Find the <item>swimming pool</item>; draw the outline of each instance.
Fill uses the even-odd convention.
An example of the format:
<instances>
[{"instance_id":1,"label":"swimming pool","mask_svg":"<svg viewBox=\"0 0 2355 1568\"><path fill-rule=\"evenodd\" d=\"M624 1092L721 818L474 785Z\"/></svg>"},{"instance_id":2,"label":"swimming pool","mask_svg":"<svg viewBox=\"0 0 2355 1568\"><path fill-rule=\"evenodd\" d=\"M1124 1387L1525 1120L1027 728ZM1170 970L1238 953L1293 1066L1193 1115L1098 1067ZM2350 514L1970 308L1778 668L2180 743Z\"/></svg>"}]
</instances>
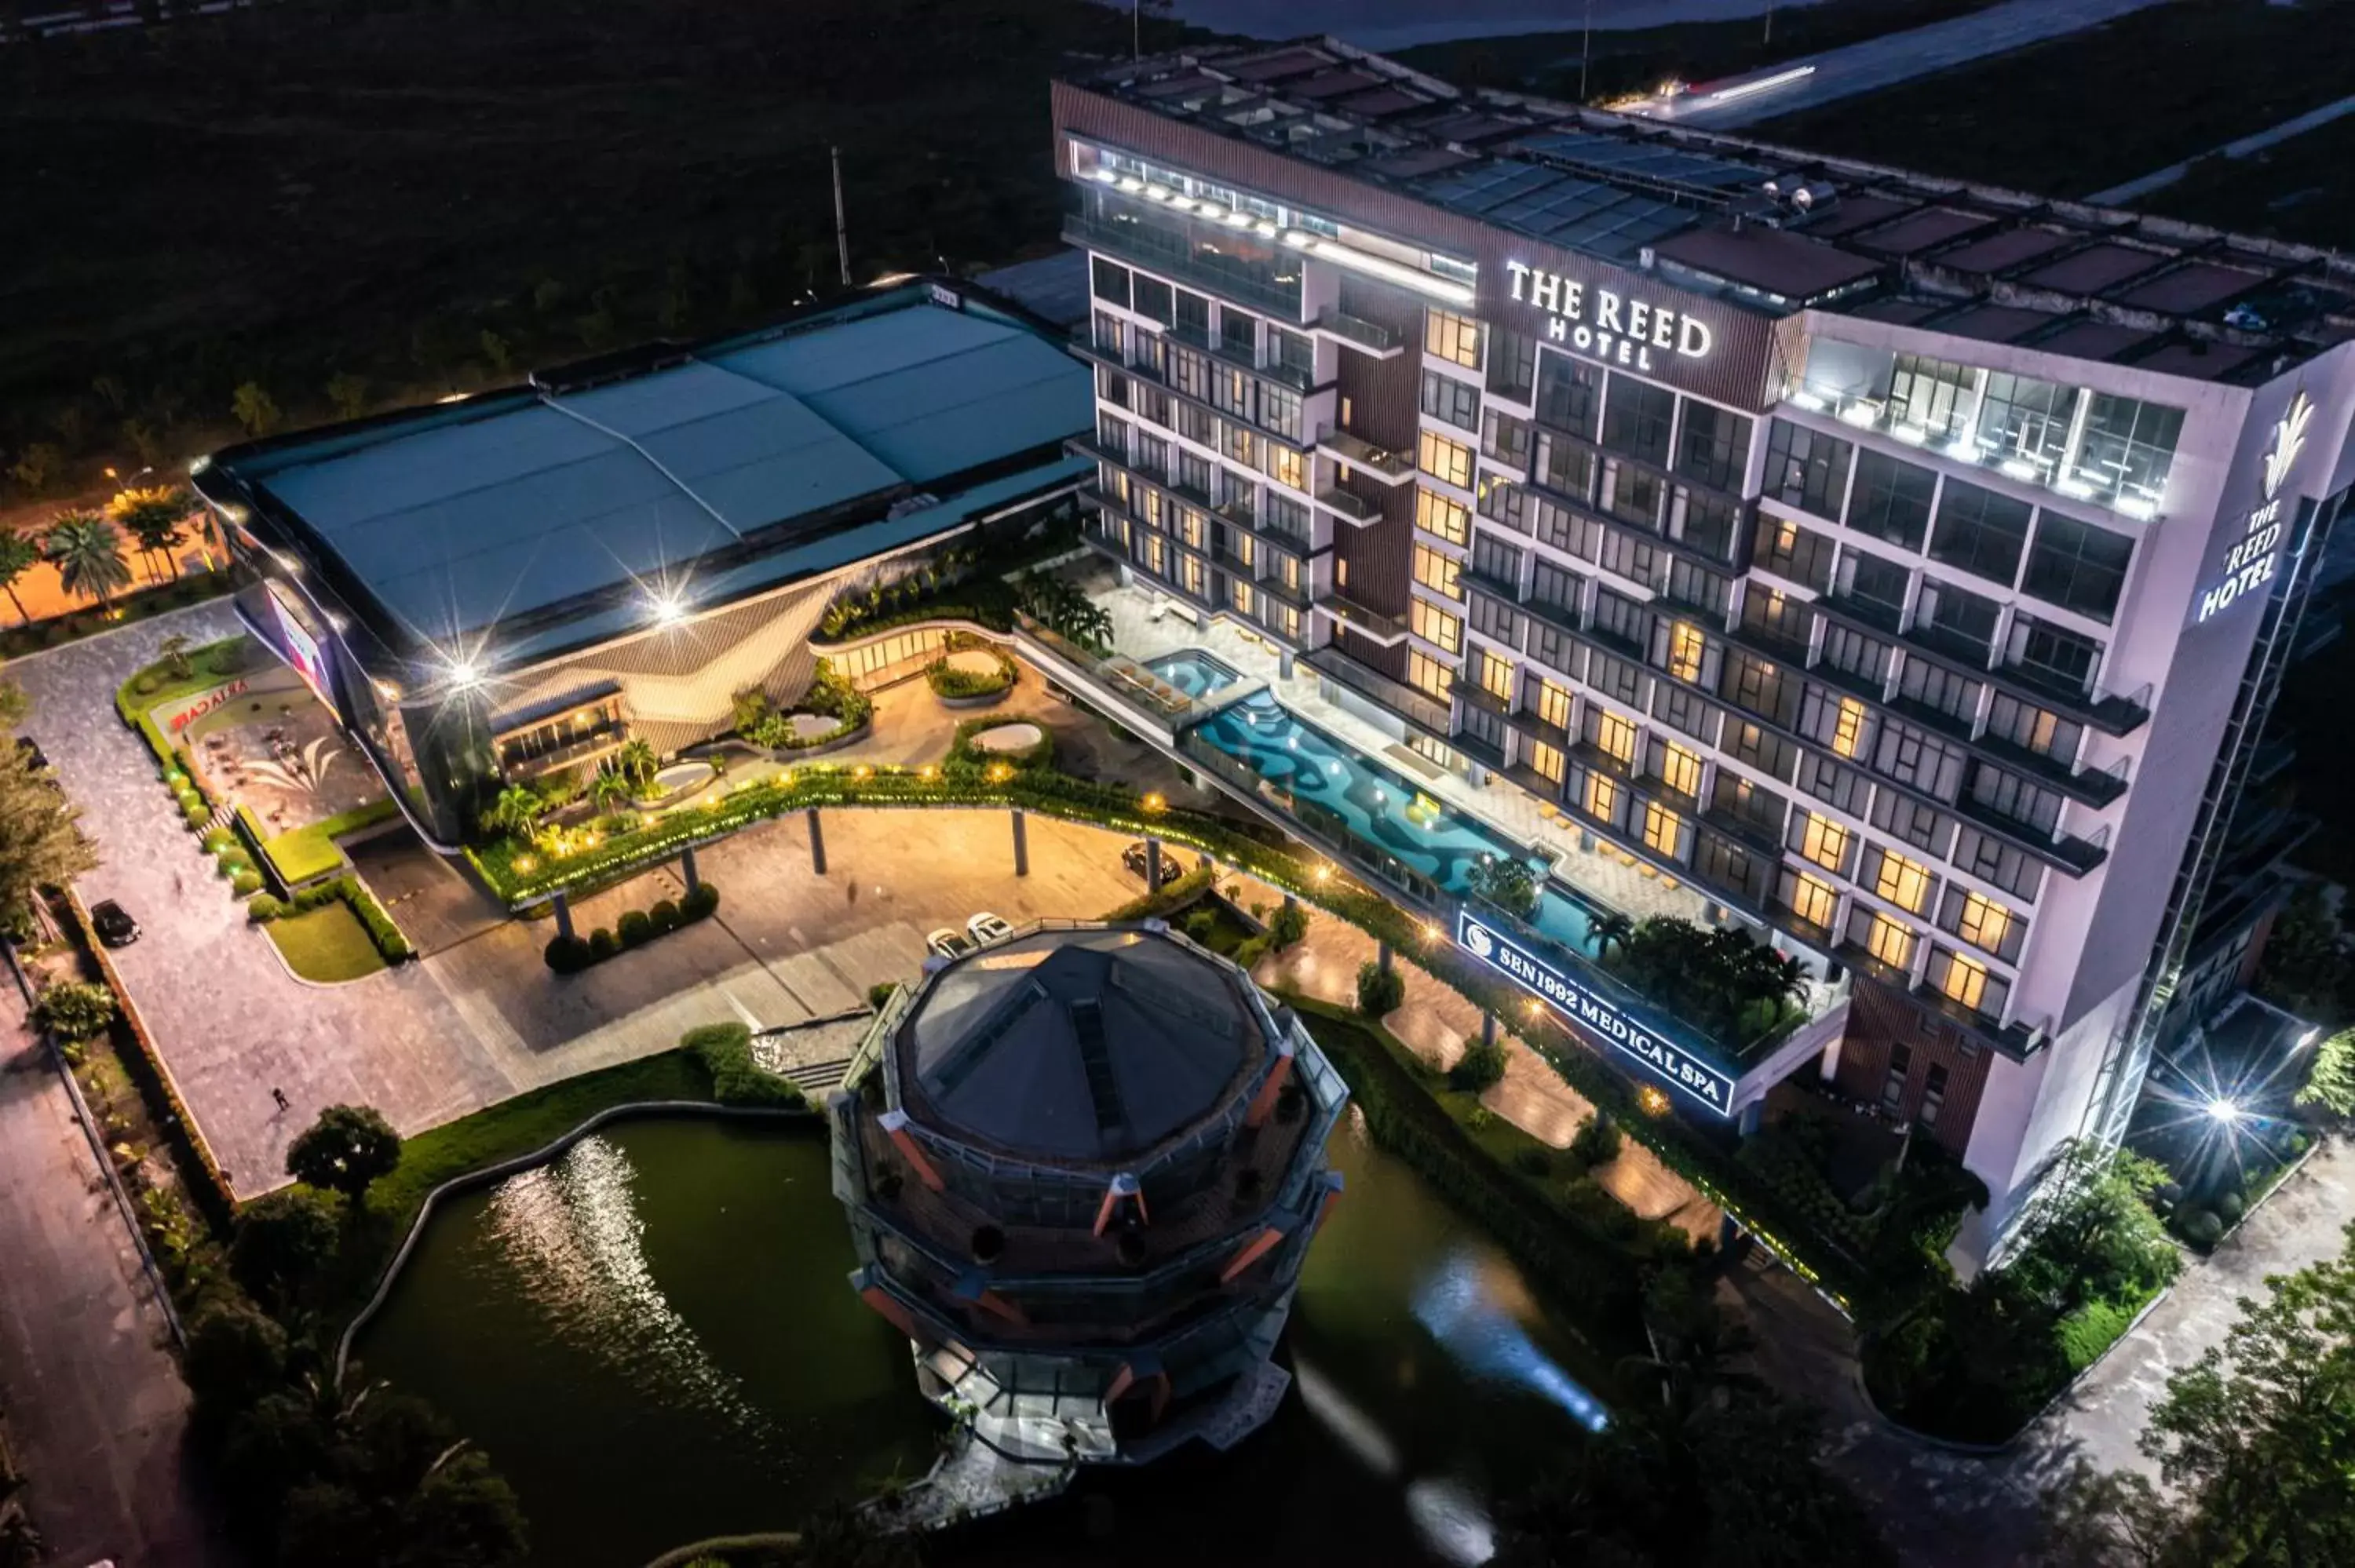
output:
<instances>
[{"instance_id":1,"label":"swimming pool","mask_svg":"<svg viewBox=\"0 0 2355 1568\"><path fill-rule=\"evenodd\" d=\"M1430 794L1353 752L1342 742L1300 719L1262 690L1226 708L1188 733L1191 738L1237 761L1291 799L1293 813L1309 826L1338 829L1452 898L1468 897L1473 867L1490 856L1525 856L1527 850L1437 802ZM1581 955L1593 954L1590 910L1549 879L1530 925Z\"/></svg>"},{"instance_id":2,"label":"swimming pool","mask_svg":"<svg viewBox=\"0 0 2355 1568\"><path fill-rule=\"evenodd\" d=\"M1236 683L1242 679L1240 673L1199 649L1185 649L1146 661L1145 668L1164 679L1191 699L1199 700L1213 692Z\"/></svg>"}]
</instances>

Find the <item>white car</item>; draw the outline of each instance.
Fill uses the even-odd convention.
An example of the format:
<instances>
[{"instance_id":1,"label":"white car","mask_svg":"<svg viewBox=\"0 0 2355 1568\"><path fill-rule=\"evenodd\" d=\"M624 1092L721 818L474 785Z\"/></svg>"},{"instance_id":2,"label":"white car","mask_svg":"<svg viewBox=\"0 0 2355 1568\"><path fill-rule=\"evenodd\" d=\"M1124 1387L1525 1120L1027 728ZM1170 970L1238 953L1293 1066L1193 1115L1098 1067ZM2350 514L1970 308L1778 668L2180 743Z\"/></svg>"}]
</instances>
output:
<instances>
[{"instance_id":1,"label":"white car","mask_svg":"<svg viewBox=\"0 0 2355 1568\"><path fill-rule=\"evenodd\" d=\"M942 959L953 960L975 950L975 944L953 927L943 927L931 932L924 940L929 954Z\"/></svg>"},{"instance_id":2,"label":"white car","mask_svg":"<svg viewBox=\"0 0 2355 1568\"><path fill-rule=\"evenodd\" d=\"M986 946L1012 936L1014 929L1012 924L996 913L981 912L971 916L966 925L966 933L975 946Z\"/></svg>"}]
</instances>

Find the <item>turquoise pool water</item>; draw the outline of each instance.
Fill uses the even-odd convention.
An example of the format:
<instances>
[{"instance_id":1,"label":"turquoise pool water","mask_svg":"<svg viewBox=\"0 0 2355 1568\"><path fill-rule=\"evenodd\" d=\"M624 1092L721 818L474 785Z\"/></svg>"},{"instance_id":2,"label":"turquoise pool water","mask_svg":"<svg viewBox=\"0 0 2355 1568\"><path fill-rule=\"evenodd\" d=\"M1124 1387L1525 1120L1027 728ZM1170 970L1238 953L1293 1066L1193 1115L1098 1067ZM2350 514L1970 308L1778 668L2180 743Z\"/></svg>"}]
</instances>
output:
<instances>
[{"instance_id":1,"label":"turquoise pool water","mask_svg":"<svg viewBox=\"0 0 2355 1568\"><path fill-rule=\"evenodd\" d=\"M1296 716L1263 690L1228 707L1188 732L1293 797L1295 813L1314 826L1334 819L1354 839L1385 853L1446 895L1458 898L1469 896L1471 869L1487 857L1525 855L1526 849L1436 802L1424 791L1350 750L1345 744ZM1548 881L1532 924L1549 937L1581 954L1593 953L1588 907Z\"/></svg>"},{"instance_id":2,"label":"turquoise pool water","mask_svg":"<svg viewBox=\"0 0 2355 1568\"><path fill-rule=\"evenodd\" d=\"M1237 683L1242 678L1237 671L1199 649L1187 649L1148 660L1144 667L1174 685L1188 698L1198 700L1217 690Z\"/></svg>"}]
</instances>

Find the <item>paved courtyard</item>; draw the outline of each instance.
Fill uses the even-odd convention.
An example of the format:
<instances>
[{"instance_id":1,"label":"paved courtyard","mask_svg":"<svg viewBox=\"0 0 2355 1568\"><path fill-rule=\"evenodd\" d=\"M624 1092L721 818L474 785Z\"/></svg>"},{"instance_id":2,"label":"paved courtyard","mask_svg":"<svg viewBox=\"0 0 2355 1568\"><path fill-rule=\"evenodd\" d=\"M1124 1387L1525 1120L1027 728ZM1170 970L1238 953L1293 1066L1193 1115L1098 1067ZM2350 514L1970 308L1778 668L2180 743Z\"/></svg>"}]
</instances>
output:
<instances>
[{"instance_id":1,"label":"paved courtyard","mask_svg":"<svg viewBox=\"0 0 2355 1568\"><path fill-rule=\"evenodd\" d=\"M144 938L115 955L126 982L206 1136L241 1194L280 1183L285 1144L328 1103L370 1103L406 1132L438 1124L527 1089L669 1047L688 1026L731 1017L771 1027L859 1005L869 984L917 971L926 932L986 908L1017 921L1036 916L1095 916L1143 890L1119 864L1120 836L1071 824L1030 819L1031 876L1013 876L1010 817L1005 811L828 813L823 822L830 874L812 874L805 820L798 816L751 830L700 853L701 873L724 893L719 916L574 978L554 977L540 961L549 923L506 920L461 875L401 838L363 847L358 860L429 957L348 985L323 989L292 980L182 826L142 741L114 717L111 694L175 631L202 642L237 630L229 606L218 602L16 662L10 672L34 700L28 726L57 767L102 859L80 888L87 899L118 898L144 923ZM582 930L683 891L674 869L644 876L579 905Z\"/></svg>"}]
</instances>

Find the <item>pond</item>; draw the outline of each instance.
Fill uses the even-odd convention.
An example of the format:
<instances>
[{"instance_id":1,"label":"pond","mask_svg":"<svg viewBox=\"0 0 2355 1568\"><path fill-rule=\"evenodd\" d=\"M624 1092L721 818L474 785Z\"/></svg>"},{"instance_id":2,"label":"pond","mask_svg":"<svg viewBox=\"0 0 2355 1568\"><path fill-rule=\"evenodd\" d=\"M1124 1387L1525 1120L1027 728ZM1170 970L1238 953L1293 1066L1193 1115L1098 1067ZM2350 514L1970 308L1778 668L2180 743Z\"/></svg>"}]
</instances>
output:
<instances>
[{"instance_id":1,"label":"pond","mask_svg":"<svg viewBox=\"0 0 2355 1568\"><path fill-rule=\"evenodd\" d=\"M824 1500L922 1472L934 1450L932 1413L916 1393L906 1347L847 1287L851 1253L816 1136L699 1121L632 1123L585 1141L558 1163L447 1205L436 1217L389 1304L358 1346L368 1371L429 1397L484 1447L517 1486L531 1520L536 1564L634 1568L665 1549L709 1533L789 1526ZM1453 1563L1481 1560L1490 1498L1524 1487L1549 1456L1604 1418L1587 1390L1598 1377L1574 1336L1534 1298L1516 1270L1406 1167L1371 1146L1353 1115L1335 1135L1331 1152L1349 1188L1311 1252L1287 1340L1296 1389L1273 1424L1230 1454L1188 1453L1147 1472L1084 1472L1067 1499L997 1520L934 1555L972 1564L1317 1561ZM1252 1531L1203 1499L1222 1490L1251 1512Z\"/></svg>"}]
</instances>

